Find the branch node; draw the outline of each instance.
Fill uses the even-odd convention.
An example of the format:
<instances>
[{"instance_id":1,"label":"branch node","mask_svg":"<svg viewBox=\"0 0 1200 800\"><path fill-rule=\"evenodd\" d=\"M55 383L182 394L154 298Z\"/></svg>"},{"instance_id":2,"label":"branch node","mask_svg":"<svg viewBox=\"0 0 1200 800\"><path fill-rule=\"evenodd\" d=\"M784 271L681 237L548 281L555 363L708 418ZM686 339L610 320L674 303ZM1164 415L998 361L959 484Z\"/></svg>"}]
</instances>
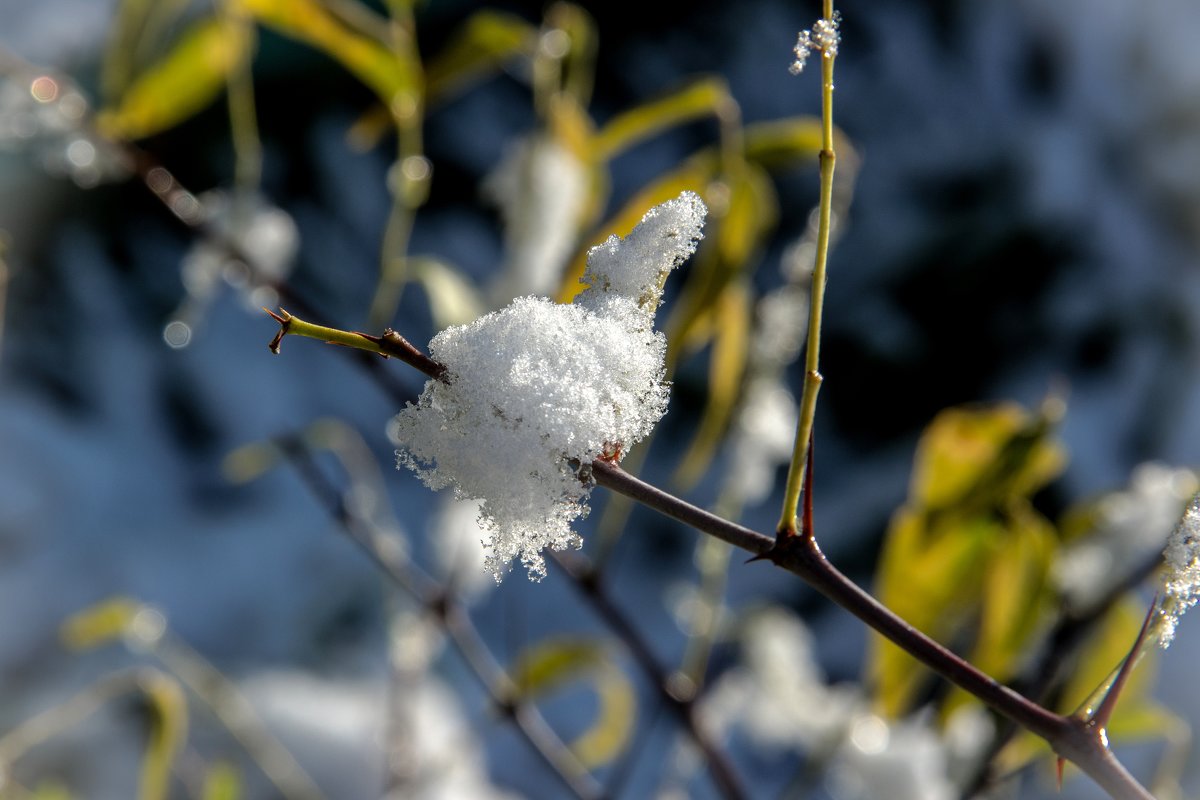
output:
<instances>
[{"instance_id":1,"label":"branch node","mask_svg":"<svg viewBox=\"0 0 1200 800\"><path fill-rule=\"evenodd\" d=\"M274 354L278 355L280 351L280 345L283 338L288 334L291 322L293 318L291 314L281 307L278 314L263 306L264 311L280 324L279 330L268 345L269 350Z\"/></svg>"}]
</instances>

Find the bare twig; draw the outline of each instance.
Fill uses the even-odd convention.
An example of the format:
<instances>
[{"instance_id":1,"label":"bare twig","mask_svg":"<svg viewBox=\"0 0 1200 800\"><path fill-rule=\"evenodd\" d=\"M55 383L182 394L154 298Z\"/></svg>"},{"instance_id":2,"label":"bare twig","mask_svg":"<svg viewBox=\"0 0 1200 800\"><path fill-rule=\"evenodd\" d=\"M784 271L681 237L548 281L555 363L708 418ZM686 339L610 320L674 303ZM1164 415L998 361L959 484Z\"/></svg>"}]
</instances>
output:
<instances>
[{"instance_id":1,"label":"bare twig","mask_svg":"<svg viewBox=\"0 0 1200 800\"><path fill-rule=\"evenodd\" d=\"M669 709L673 712L695 745L703 755L714 782L723 797L731 799L748 797L732 764L725 753L709 737L698 720L694 698L691 693L684 694L674 689L666 670L661 666L647 643L628 616L618 608L605 590L597 574L589 568L581 557L563 553L552 553L551 557L566 573L589 604L627 648L635 662Z\"/></svg>"},{"instance_id":2,"label":"bare twig","mask_svg":"<svg viewBox=\"0 0 1200 800\"><path fill-rule=\"evenodd\" d=\"M603 789L554 731L536 707L521 698L511 677L494 658L460 601L406 559L402 553L347 506L341 493L318 468L309 449L300 437L282 437L276 441L309 488L351 540L399 587L405 591L440 623L471 671L502 712L513 720L517 729L575 797L585 800L598 800L604 796Z\"/></svg>"}]
</instances>

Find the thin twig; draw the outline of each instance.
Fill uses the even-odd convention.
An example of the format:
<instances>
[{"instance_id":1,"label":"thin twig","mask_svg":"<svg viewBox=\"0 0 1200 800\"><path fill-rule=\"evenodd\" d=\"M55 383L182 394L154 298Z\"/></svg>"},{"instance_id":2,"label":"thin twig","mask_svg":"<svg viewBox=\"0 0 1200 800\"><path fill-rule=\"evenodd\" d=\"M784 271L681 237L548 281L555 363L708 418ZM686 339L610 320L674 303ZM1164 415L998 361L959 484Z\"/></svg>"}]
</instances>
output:
<instances>
[{"instance_id":1,"label":"thin twig","mask_svg":"<svg viewBox=\"0 0 1200 800\"><path fill-rule=\"evenodd\" d=\"M341 493L318 468L309 449L300 437L280 437L277 442L309 488L350 539L398 586L405 591L441 624L471 671L499 708L514 721L516 728L574 796L586 800L598 800L604 796L603 789L557 735L536 707L521 698L510 676L494 658L460 601L408 561L398 549L383 544L387 539L378 535L365 520L360 519L346 504Z\"/></svg>"},{"instance_id":2,"label":"thin twig","mask_svg":"<svg viewBox=\"0 0 1200 800\"><path fill-rule=\"evenodd\" d=\"M674 690L667 672L660 664L647 643L628 616L619 609L605 590L598 576L588 568L581 557L563 553L551 553L551 559L563 569L589 604L627 648L634 661L657 692L665 704L676 716L693 742L703 755L714 782L722 796L731 800L748 796L729 758L719 746L709 738L698 719L694 698L691 694L684 695Z\"/></svg>"}]
</instances>

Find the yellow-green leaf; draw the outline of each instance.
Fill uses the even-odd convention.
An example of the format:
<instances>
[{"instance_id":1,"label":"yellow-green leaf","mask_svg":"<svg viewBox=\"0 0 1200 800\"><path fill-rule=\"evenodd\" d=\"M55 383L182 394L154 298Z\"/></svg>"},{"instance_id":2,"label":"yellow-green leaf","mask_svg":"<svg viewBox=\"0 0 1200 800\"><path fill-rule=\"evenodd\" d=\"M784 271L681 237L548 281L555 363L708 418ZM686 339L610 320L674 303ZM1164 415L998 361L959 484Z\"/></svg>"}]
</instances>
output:
<instances>
[{"instance_id":1,"label":"yellow-green leaf","mask_svg":"<svg viewBox=\"0 0 1200 800\"><path fill-rule=\"evenodd\" d=\"M414 276L424 289L429 300L435 328L440 329L473 321L484 313L484 304L474 284L452 267L434 259L413 259Z\"/></svg>"},{"instance_id":2,"label":"yellow-green leaf","mask_svg":"<svg viewBox=\"0 0 1200 800\"><path fill-rule=\"evenodd\" d=\"M188 714L185 692L177 681L164 673L155 670L145 674L139 682L152 710L152 724L150 736L143 756L139 784L138 800L166 800L169 792L171 768L186 738Z\"/></svg>"},{"instance_id":3,"label":"yellow-green leaf","mask_svg":"<svg viewBox=\"0 0 1200 800\"><path fill-rule=\"evenodd\" d=\"M419 60L410 46L396 53L379 42L352 31L315 0L231 0L263 24L283 34L306 43L337 61L377 95L397 118L413 119L420 110L422 79Z\"/></svg>"},{"instance_id":4,"label":"yellow-green leaf","mask_svg":"<svg viewBox=\"0 0 1200 800\"><path fill-rule=\"evenodd\" d=\"M173 127L211 104L221 92L231 71L244 59L248 58L253 44L253 35L249 27L211 18L196 23L185 32L172 50L160 61L149 68L136 79L113 108L102 110L97 117L97 126L105 135L121 139L140 139Z\"/></svg>"},{"instance_id":5,"label":"yellow-green leaf","mask_svg":"<svg viewBox=\"0 0 1200 800\"><path fill-rule=\"evenodd\" d=\"M243 796L241 779L238 770L229 763L224 761L217 761L210 768L206 776L202 793L201 800L239 800Z\"/></svg>"},{"instance_id":6,"label":"yellow-green leaf","mask_svg":"<svg viewBox=\"0 0 1200 800\"><path fill-rule=\"evenodd\" d=\"M560 302L570 302L583 288L580 282L586 267L586 254L590 246L603 241L610 235L627 236L651 207L675 198L683 191L693 191L703 196L712 175L711 168L706 164L690 160L678 168L661 176L645 186L612 217L605 222L588 237L586 245L579 251L566 272L558 298Z\"/></svg>"},{"instance_id":7,"label":"yellow-green leaf","mask_svg":"<svg viewBox=\"0 0 1200 800\"><path fill-rule=\"evenodd\" d=\"M612 660L608 648L593 640L574 638L557 638L543 641L526 649L519 654L512 672L514 682L519 692L528 699L536 699L569 684L582 681L596 692L599 706L596 719L571 745L573 751L583 764L590 768L609 763L621 753L630 740L636 716L635 692L627 676Z\"/></svg>"},{"instance_id":8,"label":"yellow-green leaf","mask_svg":"<svg viewBox=\"0 0 1200 800\"><path fill-rule=\"evenodd\" d=\"M581 5L565 2L556 2L547 9L543 31L543 35L551 31L560 31L566 34L569 46L565 55L559 58L560 85L561 93L571 98L582 107L589 104L594 80L594 63L597 44L596 24L590 14Z\"/></svg>"},{"instance_id":9,"label":"yellow-green leaf","mask_svg":"<svg viewBox=\"0 0 1200 800\"><path fill-rule=\"evenodd\" d=\"M943 526L931 531L928 517L906 508L898 511L889 528L876 577L876 592L879 600L919 630L943 642L978 613L977 592L986 567L990 543L1003 533L997 521L986 518L946 519ZM868 677L879 712L895 719L908 712L930 673L904 651L878 635L873 635L868 663Z\"/></svg>"},{"instance_id":10,"label":"yellow-green leaf","mask_svg":"<svg viewBox=\"0 0 1200 800\"><path fill-rule=\"evenodd\" d=\"M1017 508L1008 521L1009 529L993 551L982 586L983 596L978 636L971 660L981 669L1002 681L1011 677L1032 635L1046 618L1050 596L1048 578L1056 546L1054 528L1040 515L1028 508Z\"/></svg>"},{"instance_id":11,"label":"yellow-green leaf","mask_svg":"<svg viewBox=\"0 0 1200 800\"><path fill-rule=\"evenodd\" d=\"M707 344L709 338L700 332L716 333L712 324L714 306L730 282L747 271L777 219L777 207L774 190L768 177L762 169L749 163L741 163L739 167L721 176L716 192L722 199L711 208L707 239L713 244L700 252L688 273L680 294L664 327L669 343L667 360L670 369L680 356ZM715 155L690 160L698 164L717 166Z\"/></svg>"},{"instance_id":12,"label":"yellow-green leaf","mask_svg":"<svg viewBox=\"0 0 1200 800\"><path fill-rule=\"evenodd\" d=\"M72 800L73 796L66 786L54 779L45 779L39 783L31 793L25 796L29 800ZM8 800L9 795L3 794L4 800ZM15 794L12 800L16 800Z\"/></svg>"},{"instance_id":13,"label":"yellow-green leaf","mask_svg":"<svg viewBox=\"0 0 1200 800\"><path fill-rule=\"evenodd\" d=\"M188 0L120 0L113 23L110 27L101 72L102 96L106 104L114 103L130 84L139 64L146 63L148 51L161 44L161 33L176 20L188 6Z\"/></svg>"},{"instance_id":14,"label":"yellow-green leaf","mask_svg":"<svg viewBox=\"0 0 1200 800\"><path fill-rule=\"evenodd\" d=\"M685 488L694 485L708 467L727 429L740 395L748 352L752 312L752 296L745 281L735 281L727 286L714 305L714 343L709 365L708 395L701 421L692 440L675 473L674 481Z\"/></svg>"},{"instance_id":15,"label":"yellow-green leaf","mask_svg":"<svg viewBox=\"0 0 1200 800\"><path fill-rule=\"evenodd\" d=\"M271 469L278 463L280 456L278 448L267 442L252 442L236 448L227 454L221 465L221 471L226 480L235 484L244 484L253 481Z\"/></svg>"},{"instance_id":16,"label":"yellow-green leaf","mask_svg":"<svg viewBox=\"0 0 1200 800\"><path fill-rule=\"evenodd\" d=\"M497 71L508 61L518 57L532 57L537 46L538 29L516 15L487 9L474 12L450 39L441 51L429 60L426 67L426 92L430 103L444 100L473 82Z\"/></svg>"},{"instance_id":17,"label":"yellow-green leaf","mask_svg":"<svg viewBox=\"0 0 1200 800\"><path fill-rule=\"evenodd\" d=\"M695 81L671 93L618 114L599 130L596 139L597 155L600 160L607 161L632 146L670 128L705 117L737 116L737 107L723 78L706 77Z\"/></svg>"},{"instance_id":18,"label":"yellow-green leaf","mask_svg":"<svg viewBox=\"0 0 1200 800\"><path fill-rule=\"evenodd\" d=\"M750 124L745 127L746 159L772 171L791 168L799 164L815 166L822 144L822 124L820 118L807 116ZM845 136L835 129L835 146L840 155L850 156L852 150Z\"/></svg>"},{"instance_id":19,"label":"yellow-green leaf","mask_svg":"<svg viewBox=\"0 0 1200 800\"><path fill-rule=\"evenodd\" d=\"M70 616L60 627L60 638L65 646L73 650L85 650L97 647L123 637L137 613L141 610L142 605L131 599L124 597L113 597L82 610Z\"/></svg>"},{"instance_id":20,"label":"yellow-green leaf","mask_svg":"<svg viewBox=\"0 0 1200 800\"><path fill-rule=\"evenodd\" d=\"M1008 404L992 407L948 409L940 413L929 426L919 444L910 492L913 503L931 510L967 505L978 510L1014 494L1030 494L1061 472L1065 459L1062 448L1048 439L1048 423L1015 405Z\"/></svg>"}]
</instances>

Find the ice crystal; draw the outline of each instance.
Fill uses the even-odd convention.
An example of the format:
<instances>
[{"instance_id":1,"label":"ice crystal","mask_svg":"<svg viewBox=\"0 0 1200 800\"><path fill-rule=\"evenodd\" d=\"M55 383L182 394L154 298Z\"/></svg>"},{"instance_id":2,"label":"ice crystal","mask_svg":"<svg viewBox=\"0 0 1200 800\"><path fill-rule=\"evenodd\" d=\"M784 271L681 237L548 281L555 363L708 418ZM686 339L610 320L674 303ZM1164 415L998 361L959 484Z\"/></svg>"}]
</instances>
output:
<instances>
[{"instance_id":1,"label":"ice crystal","mask_svg":"<svg viewBox=\"0 0 1200 800\"><path fill-rule=\"evenodd\" d=\"M429 342L430 355L446 367L445 379L428 381L418 401L399 413L394 426L399 464L413 469L431 489L452 488L458 497L481 500L480 518L486 537L487 567L498 581L518 556L534 580L546 573L541 550L578 547L582 541L570 526L588 512L587 464L600 457L615 457L648 434L667 409L668 389L663 380L665 338L651 327L665 274L695 251L707 209L697 195L686 193L649 211L628 238L613 237L590 250L585 281L591 285L570 305L556 304L544 298L525 297L470 324L448 328Z\"/></svg>"},{"instance_id":2,"label":"ice crystal","mask_svg":"<svg viewBox=\"0 0 1200 800\"><path fill-rule=\"evenodd\" d=\"M817 51L821 53L824 58L834 58L837 54L840 41L840 15L835 12L834 17L820 19L816 22L811 30L804 30L799 33L797 42L793 48L794 59L789 68L790 74L797 75L802 72L812 52Z\"/></svg>"},{"instance_id":3,"label":"ice crystal","mask_svg":"<svg viewBox=\"0 0 1200 800\"><path fill-rule=\"evenodd\" d=\"M1200 494L1196 494L1191 501L1168 541L1164 554L1165 572L1161 598L1159 602L1158 639L1161 647L1166 648L1173 640L1180 617L1200 600Z\"/></svg>"}]
</instances>

